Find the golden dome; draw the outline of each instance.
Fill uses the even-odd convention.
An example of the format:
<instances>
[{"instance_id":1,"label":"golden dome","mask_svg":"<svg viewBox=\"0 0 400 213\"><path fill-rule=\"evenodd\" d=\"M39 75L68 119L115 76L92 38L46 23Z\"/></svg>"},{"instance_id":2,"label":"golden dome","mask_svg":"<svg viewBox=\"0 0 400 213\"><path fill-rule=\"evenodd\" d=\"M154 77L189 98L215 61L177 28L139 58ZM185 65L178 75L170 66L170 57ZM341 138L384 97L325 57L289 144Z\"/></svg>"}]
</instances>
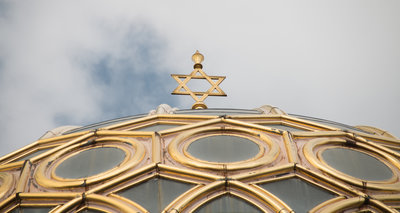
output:
<instances>
[{"instance_id":1,"label":"golden dome","mask_svg":"<svg viewBox=\"0 0 400 213\"><path fill-rule=\"evenodd\" d=\"M376 134L368 128L358 128L327 120L286 113L278 108L267 105L252 110L236 109L214 109L180 110L164 104L146 115L129 116L73 129L63 133L45 137L0 159L0 208L2 212L11 212L35 210L41 212L214 212L222 210L229 212L352 212L356 211L395 212L400 206L400 155L399 140L384 134Z\"/></svg>"}]
</instances>

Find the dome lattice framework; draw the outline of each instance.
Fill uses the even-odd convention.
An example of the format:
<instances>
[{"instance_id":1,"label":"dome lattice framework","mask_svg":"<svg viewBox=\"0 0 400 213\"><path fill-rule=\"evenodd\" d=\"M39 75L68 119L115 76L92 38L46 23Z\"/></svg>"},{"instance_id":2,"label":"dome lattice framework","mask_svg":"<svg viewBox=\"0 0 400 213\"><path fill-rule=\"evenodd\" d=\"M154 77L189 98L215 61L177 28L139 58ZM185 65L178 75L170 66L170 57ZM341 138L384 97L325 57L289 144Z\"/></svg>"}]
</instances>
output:
<instances>
[{"instance_id":1,"label":"dome lattice framework","mask_svg":"<svg viewBox=\"0 0 400 213\"><path fill-rule=\"evenodd\" d=\"M148 114L121 118L44 136L37 141L0 159L0 212L193 212L382 212L397 212L400 208L400 153L399 140L385 131L366 126L354 127L320 119L288 114L277 108L266 106L253 110L225 109L179 110L163 105Z\"/></svg>"}]
</instances>

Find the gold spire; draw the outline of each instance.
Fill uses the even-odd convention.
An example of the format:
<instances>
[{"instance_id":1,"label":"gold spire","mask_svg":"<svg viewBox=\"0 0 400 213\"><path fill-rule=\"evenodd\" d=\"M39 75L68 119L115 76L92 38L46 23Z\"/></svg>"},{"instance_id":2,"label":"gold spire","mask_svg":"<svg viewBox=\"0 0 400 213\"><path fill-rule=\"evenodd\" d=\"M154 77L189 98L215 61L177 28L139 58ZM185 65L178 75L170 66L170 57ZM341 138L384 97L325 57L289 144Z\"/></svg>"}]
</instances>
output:
<instances>
[{"instance_id":1,"label":"gold spire","mask_svg":"<svg viewBox=\"0 0 400 213\"><path fill-rule=\"evenodd\" d=\"M174 74L170 75L179 83L178 87L170 94L177 95L190 95L196 102L192 105L192 109L207 109L207 107L204 103L204 100L209 96L228 96L220 89L219 84L227 77L223 76L209 76L201 69L203 68L202 63L205 57L197 50L195 54L193 54L192 59L194 63L194 69L190 75L184 75ZM198 91L192 91L188 88L187 83L192 79L205 79L209 82L211 86L208 90L204 92Z\"/></svg>"}]
</instances>

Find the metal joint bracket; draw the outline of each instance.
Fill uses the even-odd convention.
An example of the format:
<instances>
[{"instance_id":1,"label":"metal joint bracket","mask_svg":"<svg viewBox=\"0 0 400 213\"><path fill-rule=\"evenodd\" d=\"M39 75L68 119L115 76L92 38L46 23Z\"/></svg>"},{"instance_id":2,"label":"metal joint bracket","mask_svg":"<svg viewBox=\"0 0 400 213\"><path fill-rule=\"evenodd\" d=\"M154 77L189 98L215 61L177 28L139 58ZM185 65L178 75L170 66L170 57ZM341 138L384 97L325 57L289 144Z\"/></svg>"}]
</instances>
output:
<instances>
[{"instance_id":1,"label":"metal joint bracket","mask_svg":"<svg viewBox=\"0 0 400 213\"><path fill-rule=\"evenodd\" d=\"M155 170L157 175L159 175L160 171L159 164L161 163L159 162L155 164Z\"/></svg>"},{"instance_id":2,"label":"metal joint bracket","mask_svg":"<svg viewBox=\"0 0 400 213\"><path fill-rule=\"evenodd\" d=\"M345 144L350 147L357 147L357 142L354 140L346 140L346 143Z\"/></svg>"},{"instance_id":3,"label":"metal joint bracket","mask_svg":"<svg viewBox=\"0 0 400 213\"><path fill-rule=\"evenodd\" d=\"M95 144L96 142L96 140L95 139L91 139L87 141L87 142L80 146L81 147L89 146Z\"/></svg>"},{"instance_id":4,"label":"metal joint bracket","mask_svg":"<svg viewBox=\"0 0 400 213\"><path fill-rule=\"evenodd\" d=\"M368 195L367 195L363 197L364 199L364 201L363 205L368 205L370 203L371 197Z\"/></svg>"},{"instance_id":5,"label":"metal joint bracket","mask_svg":"<svg viewBox=\"0 0 400 213\"><path fill-rule=\"evenodd\" d=\"M228 115L224 114L225 115L220 115L219 118L227 119L228 117Z\"/></svg>"}]
</instances>

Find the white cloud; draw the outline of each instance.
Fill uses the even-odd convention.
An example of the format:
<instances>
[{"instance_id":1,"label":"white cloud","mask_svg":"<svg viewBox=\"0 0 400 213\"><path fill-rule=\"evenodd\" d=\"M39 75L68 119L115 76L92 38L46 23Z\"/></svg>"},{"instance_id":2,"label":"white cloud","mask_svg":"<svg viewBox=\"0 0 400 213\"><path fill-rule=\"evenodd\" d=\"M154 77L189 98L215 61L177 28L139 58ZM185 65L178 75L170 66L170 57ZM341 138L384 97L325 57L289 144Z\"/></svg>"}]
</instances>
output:
<instances>
[{"instance_id":1,"label":"white cloud","mask_svg":"<svg viewBox=\"0 0 400 213\"><path fill-rule=\"evenodd\" d=\"M363 124L380 127L400 136L398 125L400 97L399 77L400 59L400 3L393 1L329 1L299 1L219 2L212 1L190 2L172 1L155 3L135 1L75 1L4 1L0 6L0 126L4 132L0 137L3 154L33 141L47 130L62 124L82 124L131 113L145 112L161 102L158 97L166 97L160 91L173 90L175 85L169 74L174 73L190 73L192 65L189 57L198 48L205 56L204 69L208 74L228 76L221 86L228 94L228 98L211 98L205 102L211 107L255 108L265 104L272 104L289 112L330 119L352 125ZM148 79L153 77L161 86L147 96L142 96L149 87ZM189 108L193 101L188 97L181 97L180 108ZM179 99L171 97L174 103Z\"/></svg>"}]
</instances>

